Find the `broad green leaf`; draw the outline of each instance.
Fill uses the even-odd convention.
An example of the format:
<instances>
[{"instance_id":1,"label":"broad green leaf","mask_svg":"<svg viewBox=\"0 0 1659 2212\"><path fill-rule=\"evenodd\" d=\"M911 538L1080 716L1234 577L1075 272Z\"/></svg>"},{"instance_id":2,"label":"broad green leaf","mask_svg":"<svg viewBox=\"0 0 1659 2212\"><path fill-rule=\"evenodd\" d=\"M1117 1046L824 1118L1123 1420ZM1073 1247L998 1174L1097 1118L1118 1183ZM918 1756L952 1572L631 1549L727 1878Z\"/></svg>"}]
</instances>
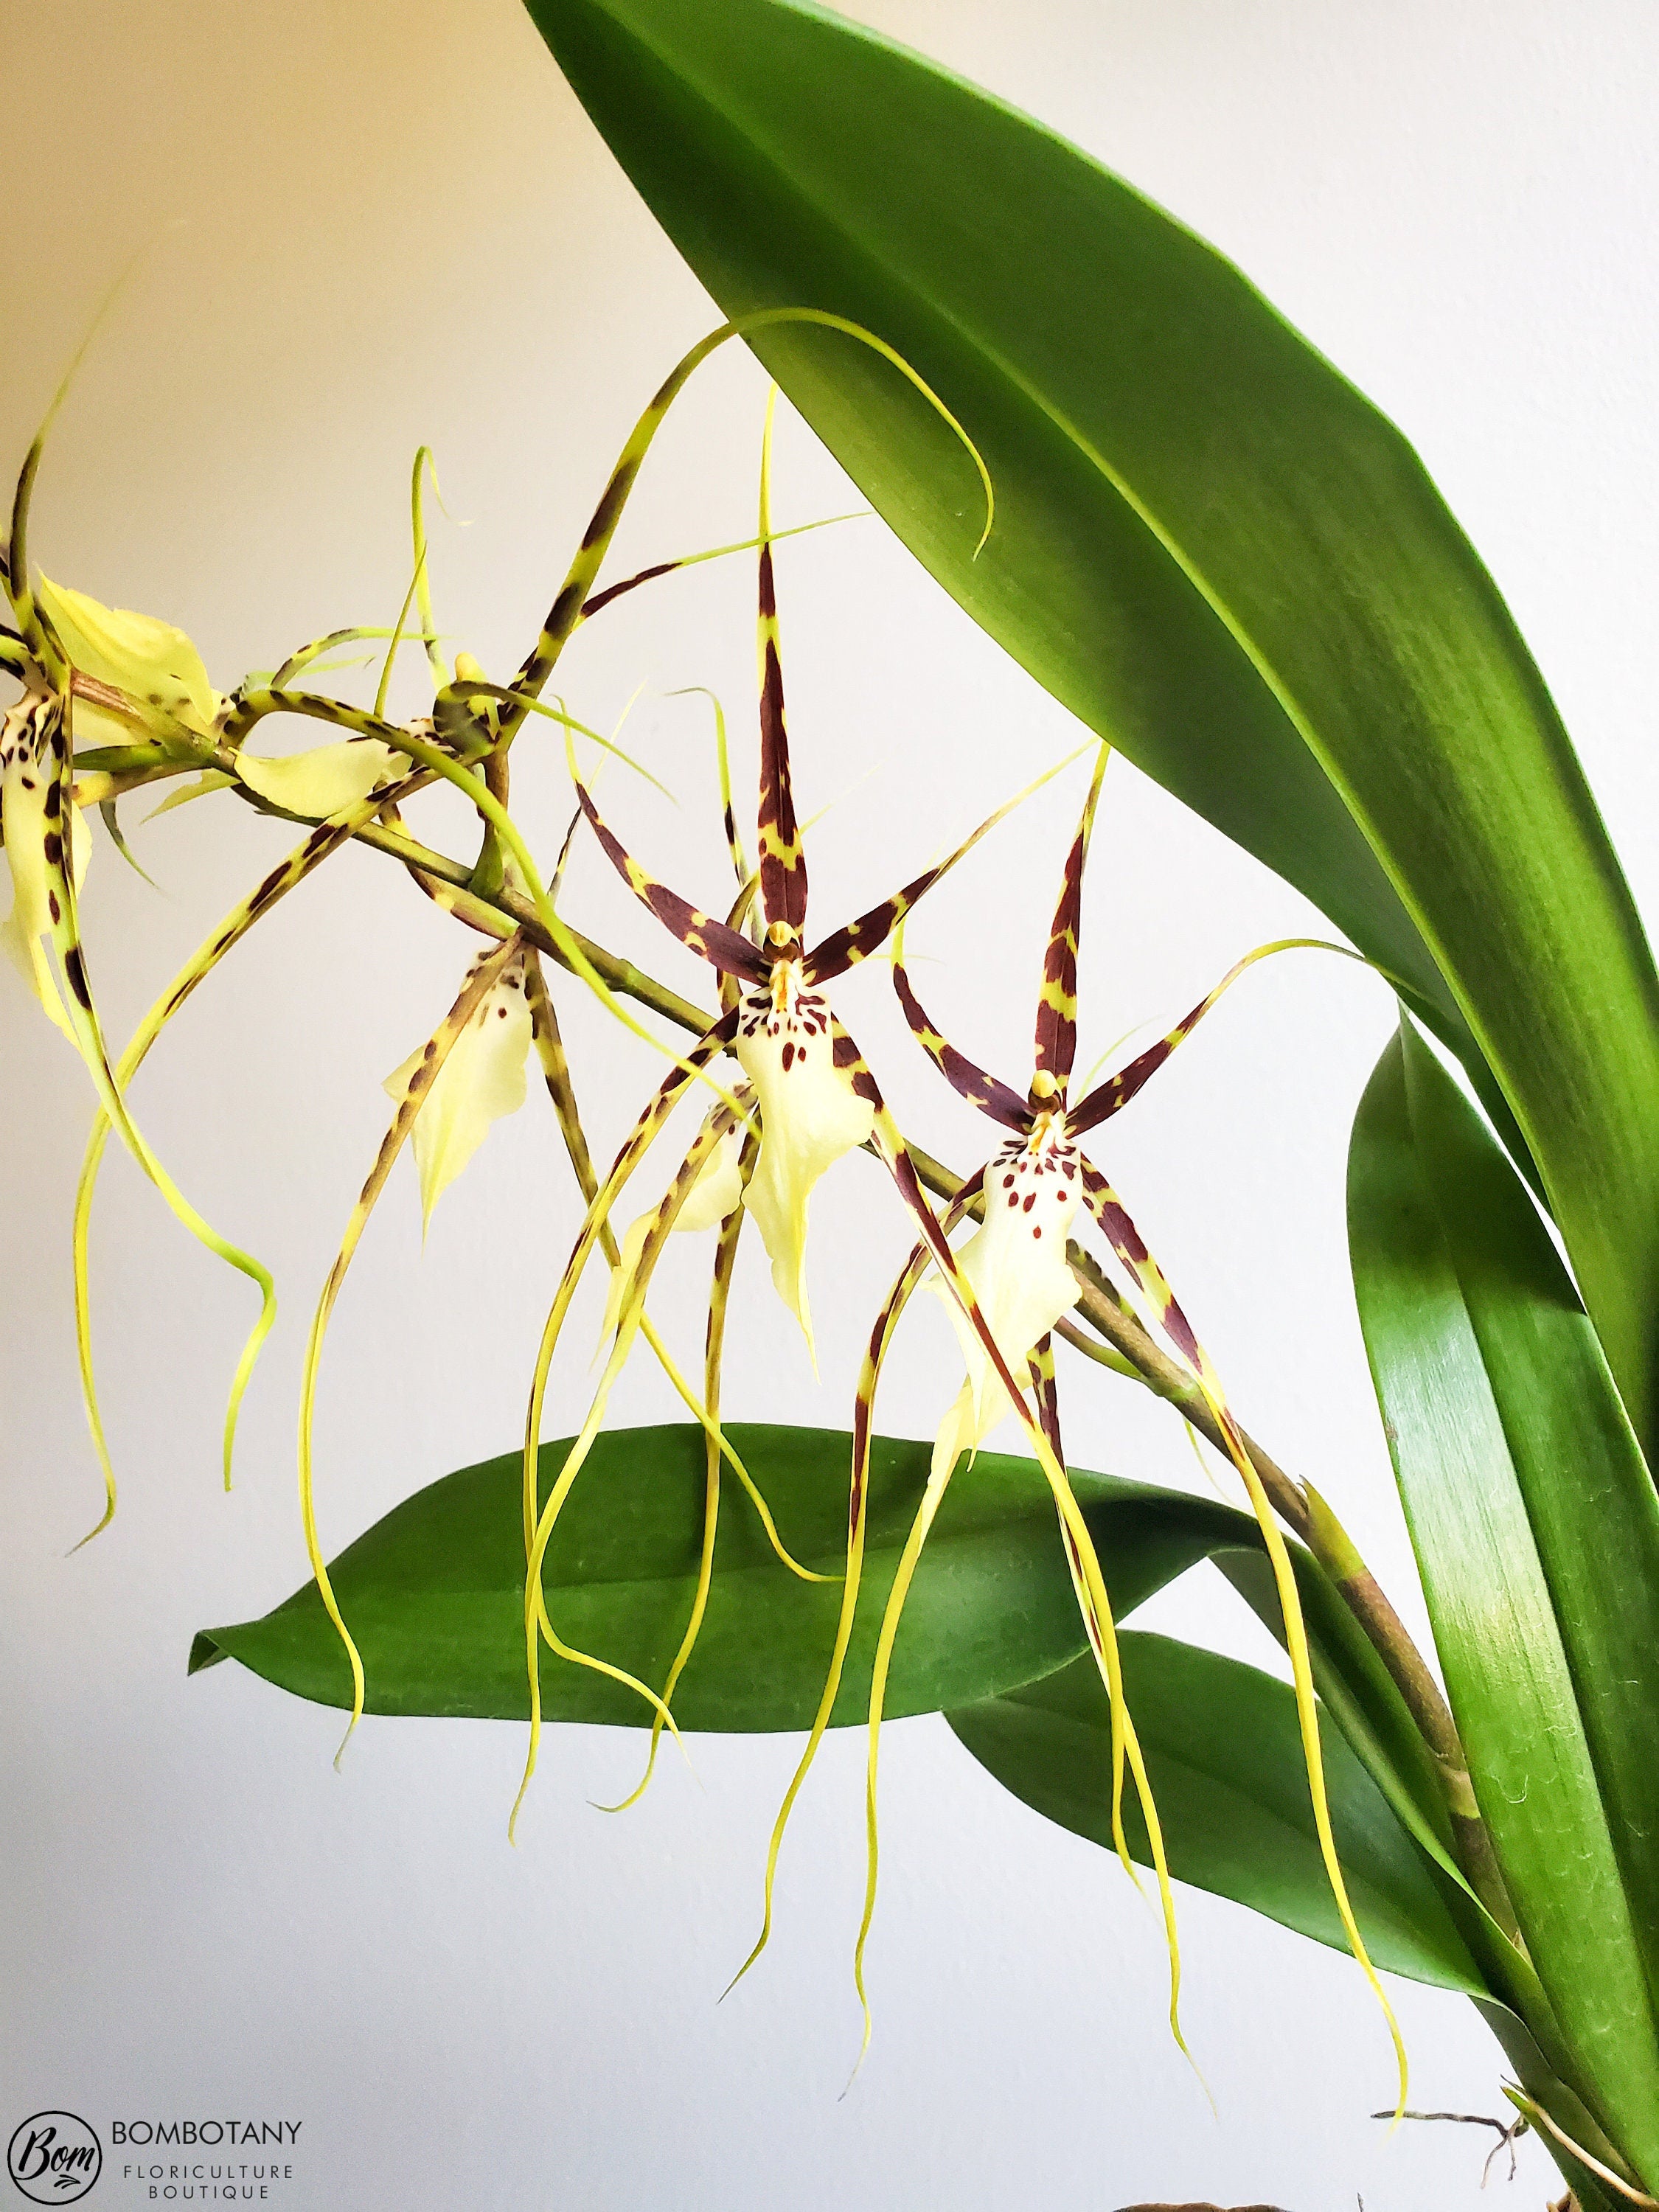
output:
<instances>
[{"instance_id":1,"label":"broad green leaf","mask_svg":"<svg viewBox=\"0 0 1659 2212\"><path fill-rule=\"evenodd\" d=\"M1318 1847L1291 1690L1258 1669L1162 1636L1128 1632L1120 1638L1127 1695L1150 1771L1172 1873L1179 1879L1231 1899L1340 1951L1348 1948ZM1481 1973L1454 1923L1423 1856L1328 1717L1321 1717L1328 1789L1351 1898L1376 1964L1421 1982L1486 1995ZM946 1716L956 1735L1005 1786L1047 1818L1111 1849L1110 1711L1091 1661L1082 1660L1042 1680ZM1150 1864L1144 1827L1128 1792L1125 1827L1133 1856Z\"/></svg>"},{"instance_id":2,"label":"broad green leaf","mask_svg":"<svg viewBox=\"0 0 1659 2212\"><path fill-rule=\"evenodd\" d=\"M445 1477L400 1504L332 1562L330 1575L365 1662L370 1712L519 1718L526 1716L520 1462L516 1452ZM909 1597L886 1705L894 1716L976 1699L1066 1664L1084 1642L1052 1503L1036 1462L984 1452L953 1480ZM690 1613L702 1537L704 1480L702 1431L688 1424L602 1434L559 1521L544 1576L550 1616L563 1638L658 1684L665 1678ZM805 1583L781 1565L734 1481L724 1486L714 1579L700 1643L675 1696L676 1719L688 1729L783 1730L810 1725L833 1643L839 1586ZM1099 1531L1117 1604L1126 1611L1224 1540L1245 1520L1227 1508L1107 1477L1078 1474L1077 1486ZM841 1431L737 1425L729 1431L801 1563L833 1575L843 1564L851 1439ZM349 1706L351 1679L337 1638L309 1583L262 1620L209 1632L196 1640L191 1670L228 1655L298 1695ZM878 1439L873 1456L860 1622L835 1719L861 1719L879 1614L927 1473L928 1445ZM651 1711L615 1682L543 1653L543 1710L551 1719L647 1725ZM566 1443L543 1447L543 1496L563 1462Z\"/></svg>"},{"instance_id":3,"label":"broad green leaf","mask_svg":"<svg viewBox=\"0 0 1659 2212\"><path fill-rule=\"evenodd\" d=\"M1547 1232L1519 1181L1428 1045L1405 1024L1371 1079L1355 1126L1350 1165L1350 1239L1362 1324L1451 1701L1526 1942L1573 2057L1575 2080L1638 2169L1659 2179L1659 2033L1650 1978L1659 1962L1659 1826L1653 1813L1659 1764L1659 1503L1595 1339Z\"/></svg>"},{"instance_id":4,"label":"broad green leaf","mask_svg":"<svg viewBox=\"0 0 1659 2212\"><path fill-rule=\"evenodd\" d=\"M517 1718L525 1716L520 1466L515 1453L448 1475L401 1504L331 1563L334 1587L364 1656L370 1711ZM908 1603L886 1706L893 1716L969 1703L1055 1670L1081 1652L1083 1638L1050 1498L1034 1462L983 1452L952 1480ZM664 1679L690 1610L702 1532L702 1432L689 1424L604 1433L560 1518L544 1575L550 1613L565 1638L655 1683ZM810 1723L833 1639L838 1586L805 1584L780 1565L735 1483L725 1486L710 1606L696 1652L675 1696L676 1717L686 1729L787 1730ZM1251 1516L1214 1501L1079 1470L1073 1474L1120 1616L1210 1554L1237 1554L1259 1543ZM799 1560L836 1573L843 1558L850 1440L843 1432L738 1425L730 1431ZM327 1703L349 1705L351 1680L337 1640L309 1583L262 1619L205 1632L195 1644L192 1669L231 1656L285 1689ZM861 1719L878 1616L930 1464L927 1443L878 1439L872 1465L864 1594L836 1723ZM554 1718L647 1725L649 1710L611 1681L543 1655L544 1710ZM1375 1739L1412 1777L1393 1785L1407 1796L1423 1786L1390 1702L1398 1693L1348 1655L1336 1665ZM1299 1556L1321 1669L1334 1643L1322 1630L1319 1569ZM564 1461L565 1443L543 1447L543 1493Z\"/></svg>"},{"instance_id":5,"label":"broad green leaf","mask_svg":"<svg viewBox=\"0 0 1659 2212\"><path fill-rule=\"evenodd\" d=\"M1056 696L1166 787L1310 896L1360 949L1400 978L1410 1005L1457 1053L1521 1158L1529 1148L1638 1431L1650 1435L1659 1341L1659 982L1626 887L1559 718L1497 589L1404 439L1214 251L1070 143L920 58L799 0L530 0L530 12L592 118L667 232L727 313L795 304L836 311L880 334L938 391L981 447L997 488L996 527L976 559L975 480L947 429L902 381L859 346L800 326L757 335L755 349L880 513L958 601Z\"/></svg>"}]
</instances>

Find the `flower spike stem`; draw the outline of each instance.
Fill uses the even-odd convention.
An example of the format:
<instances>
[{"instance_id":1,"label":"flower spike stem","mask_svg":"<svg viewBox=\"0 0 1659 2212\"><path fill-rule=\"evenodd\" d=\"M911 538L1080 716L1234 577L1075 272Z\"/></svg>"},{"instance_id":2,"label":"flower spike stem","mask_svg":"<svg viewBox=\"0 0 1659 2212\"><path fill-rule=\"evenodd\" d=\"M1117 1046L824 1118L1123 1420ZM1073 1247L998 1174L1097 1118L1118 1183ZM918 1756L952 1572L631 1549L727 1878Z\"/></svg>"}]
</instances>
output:
<instances>
[{"instance_id":1,"label":"flower spike stem","mask_svg":"<svg viewBox=\"0 0 1659 2212\"><path fill-rule=\"evenodd\" d=\"M1345 1601L1394 1679L1437 1766L1449 1808L1460 1865L1483 1903L1511 1936L1516 1928L1513 1909L1504 1891L1488 1834L1474 1809L1466 1754L1440 1686L1394 1607L1369 1571L1353 1572L1351 1545L1338 1558L1325 1555L1302 1486L1243 1428L1237 1431L1275 1511L1333 1574ZM1167 1401L1221 1452L1229 1453L1226 1437L1191 1374L1153 1339L1126 1307L1086 1253L1073 1243L1066 1255L1083 1286L1077 1312L1152 1393ZM637 966L574 929L567 929L587 964L619 995L629 997L696 1037L705 1034L713 1018ZM475 926L502 936L517 928L547 957L577 972L527 897L507 888L492 902L466 900L457 906ZM470 883L472 868L375 821L356 832L357 842L460 891ZM908 1155L921 1186L947 1202L962 1188L962 1179L932 1155L911 1143Z\"/></svg>"}]
</instances>

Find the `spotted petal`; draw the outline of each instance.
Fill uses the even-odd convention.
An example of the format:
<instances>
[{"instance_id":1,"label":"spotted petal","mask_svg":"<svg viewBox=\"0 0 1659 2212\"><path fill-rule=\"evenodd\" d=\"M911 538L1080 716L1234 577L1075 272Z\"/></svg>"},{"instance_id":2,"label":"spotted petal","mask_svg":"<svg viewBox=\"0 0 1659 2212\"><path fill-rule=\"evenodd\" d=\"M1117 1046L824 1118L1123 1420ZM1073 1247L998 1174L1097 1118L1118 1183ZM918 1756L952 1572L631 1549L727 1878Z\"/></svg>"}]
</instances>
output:
<instances>
[{"instance_id":1,"label":"spotted petal","mask_svg":"<svg viewBox=\"0 0 1659 2212\"><path fill-rule=\"evenodd\" d=\"M412 1139L420 1182L424 1231L440 1195L468 1164L494 1122L523 1106L526 1094L526 1061L532 1045L532 1024L521 957L509 964L475 1011L460 1036L457 1038L424 1099L414 1126ZM383 1088L397 1101L406 1097L410 1079L431 1050L422 1045L386 1079Z\"/></svg>"},{"instance_id":2,"label":"spotted petal","mask_svg":"<svg viewBox=\"0 0 1659 2212\"><path fill-rule=\"evenodd\" d=\"M778 1293L799 1321L811 1350L812 1337L805 1276L805 1250L810 1194L817 1180L838 1158L867 1141L874 1123L874 1103L854 1087L852 1073L837 1055L828 1006L818 994L800 988L791 967L781 963L771 987L744 997L733 1051L757 1094L763 1139L744 1202L762 1236Z\"/></svg>"},{"instance_id":3,"label":"spotted petal","mask_svg":"<svg viewBox=\"0 0 1659 2212\"><path fill-rule=\"evenodd\" d=\"M0 740L0 817L13 884L13 907L0 932L6 952L55 1024L74 1042L75 1035L42 941L52 934L58 920L46 840L58 844L56 822L46 816L50 781L46 765L28 743L27 718L20 713L8 719L8 739ZM70 866L77 888L85 872L92 841L80 811L70 806Z\"/></svg>"},{"instance_id":4,"label":"spotted petal","mask_svg":"<svg viewBox=\"0 0 1659 2212\"><path fill-rule=\"evenodd\" d=\"M1067 1235L1084 1192L1075 1149L1054 1133L1040 1132L1028 1140L1014 1139L1000 1150L985 1172L985 1222L957 1255L1006 1364L1016 1375L1025 1372L1029 1356L1080 1296L1080 1287L1066 1261ZM962 1454L976 1449L1010 1410L1008 1398L981 1342L945 1285L937 1281L961 1341L968 1371L963 1388L943 1421L935 1443L934 1471L943 1476Z\"/></svg>"},{"instance_id":5,"label":"spotted petal","mask_svg":"<svg viewBox=\"0 0 1659 2212\"><path fill-rule=\"evenodd\" d=\"M86 594L40 577L37 597L75 672L118 690L132 702L137 719L153 728L179 725L200 736L210 736L222 701L210 683L200 653L184 631L158 618L129 611L108 608ZM112 720L92 700L77 701L76 725L82 738ZM116 724L114 735L124 738L131 732Z\"/></svg>"},{"instance_id":6,"label":"spotted petal","mask_svg":"<svg viewBox=\"0 0 1659 2212\"><path fill-rule=\"evenodd\" d=\"M410 759L377 738L354 738L276 757L241 751L236 757L238 771L244 783L258 796L298 817L319 820L362 801L375 790L409 775Z\"/></svg>"}]
</instances>

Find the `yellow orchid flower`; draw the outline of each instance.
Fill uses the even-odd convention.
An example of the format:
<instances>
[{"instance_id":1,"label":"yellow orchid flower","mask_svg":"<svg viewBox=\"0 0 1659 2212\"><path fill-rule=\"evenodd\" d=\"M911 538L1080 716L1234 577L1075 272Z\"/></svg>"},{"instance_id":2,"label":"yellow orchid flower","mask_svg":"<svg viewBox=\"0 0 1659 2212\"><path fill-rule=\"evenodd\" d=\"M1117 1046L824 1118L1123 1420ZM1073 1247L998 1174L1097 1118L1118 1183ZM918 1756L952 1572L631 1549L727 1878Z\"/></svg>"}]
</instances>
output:
<instances>
[{"instance_id":1,"label":"yellow orchid flower","mask_svg":"<svg viewBox=\"0 0 1659 2212\"><path fill-rule=\"evenodd\" d=\"M526 989L525 957L521 950L492 983L448 1051L424 1098L411 1135L422 1196L424 1235L439 1197L467 1165L495 1121L519 1110L527 1096L526 1063L533 1046L533 1023ZM386 1079L382 1088L397 1102L407 1097L412 1079L432 1048L423 1043ZM485 952L468 969L468 982L494 955Z\"/></svg>"},{"instance_id":2,"label":"yellow orchid flower","mask_svg":"<svg viewBox=\"0 0 1659 2212\"><path fill-rule=\"evenodd\" d=\"M844 1154L873 1139L910 1203L911 1175L872 1075L821 988L878 951L909 908L1028 793L1000 808L944 860L926 869L889 898L810 947L805 939L807 878L805 848L794 811L785 713L769 514L769 406L761 470L757 628L761 754L758 808L760 943L698 908L656 879L631 855L599 816L567 733L568 757L579 799L602 848L631 890L675 936L720 972L734 993L720 1020L694 1048L693 1060L730 1048L753 1087L761 1113L760 1146L745 1202L769 1254L775 1285L813 1347L804 1266L809 1201L818 1179ZM683 1087L671 1085L660 1101L665 1115Z\"/></svg>"}]
</instances>

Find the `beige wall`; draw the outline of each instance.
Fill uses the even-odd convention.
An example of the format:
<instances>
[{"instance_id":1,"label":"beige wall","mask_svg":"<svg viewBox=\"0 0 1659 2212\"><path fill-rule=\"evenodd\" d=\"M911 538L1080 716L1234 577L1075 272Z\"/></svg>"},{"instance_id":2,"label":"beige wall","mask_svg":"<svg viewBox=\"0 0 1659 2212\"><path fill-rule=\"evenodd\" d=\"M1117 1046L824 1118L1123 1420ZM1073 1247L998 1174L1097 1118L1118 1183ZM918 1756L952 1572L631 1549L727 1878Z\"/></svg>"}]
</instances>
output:
<instances>
[{"instance_id":1,"label":"beige wall","mask_svg":"<svg viewBox=\"0 0 1659 2212\"><path fill-rule=\"evenodd\" d=\"M293 2211L1103 2205L1145 2196L1474 2207L1480 2156L1454 2130L1383 2139L1359 2115L1383 2100L1387 2041L1356 1973L1344 1961L1201 1896L1186 1900L1190 2028L1216 2118L1162 2032L1153 1918L1097 1851L1037 1822L975 1769L935 1719L893 1730L885 1769L876 2047L850 2096L857 2016L848 1976L862 1861L857 1745L835 1741L793 1832L767 1968L720 2008L714 2001L751 1936L765 1826L793 1753L781 1741L705 1741L625 1820L590 1810L629 1778L637 1739L558 1734L520 1847L502 1838L517 1731L448 1723L371 1723L331 1771L333 1716L283 1698L231 1667L187 1683L196 1628L263 1608L300 1579L292 1401L305 1320L385 1112L380 1080L453 994L454 933L380 861L354 854L283 908L191 1007L137 1091L156 1144L202 1204L277 1267L283 1318L248 1402L239 1487L216 1493L218 1395L246 1322L240 1290L175 1231L124 1162L114 1163L94 1246L100 1358L125 1492L114 1528L65 1558L96 1509L70 1328L67 1211L88 1109L80 1071L0 972L5 1148L6 1771L0 1977L9 2048L1 2122L46 2105L106 2116L280 2112L304 2118ZM139 258L76 380L41 480L34 550L47 570L185 623L226 685L307 636L395 611L405 574L404 498L414 447L434 444L453 524L434 521L441 621L498 673L532 633L633 410L712 312L610 164L513 0L3 1L9 203L1 465L10 466L102 296ZM1655 161L1650 135L1659 33L1644 8L1474 4L1333 10L1310 0L868 0L859 10L1072 131L1240 258L1280 306L1403 422L1508 591L1573 726L1640 894L1658 895L1651 702ZM1389 1024L1383 994L1352 969L1313 957L1255 977L1115 1134L1111 1162L1255 1427L1314 1474L1396 1589L1410 1579L1345 1279L1340 1164L1358 1088ZM806 811L836 799L813 848L818 895L851 910L1004 796L1017 721L1026 756L1058 757L1079 736L868 522L799 541L779 556L799 781ZM574 1214L534 1104L494 1139L441 1210L423 1259L411 1176L401 1170L346 1288L319 1409L325 1540L336 1549L398 1495L509 1442L552 1266ZM1089 1055L1128 1025L1188 1006L1237 953L1309 911L1119 763L1089 901ZM746 564L678 580L582 641L568 665L579 711L604 720L644 689L632 739L685 802L678 812L617 771L606 781L618 818L677 879L718 885L708 749L700 710L667 689L716 686L732 710L745 770L753 680ZM1030 993L1078 770L1010 825L917 922L941 1011L990 1059L1024 1050ZM813 1264L823 1382L817 1387L758 1266L741 1283L730 1404L750 1417L841 1423L867 1316L906 1241L867 1163L851 1162L818 1201ZM94 975L118 1031L284 841L239 811L193 808L147 829L128 811L150 890L98 852L87 906ZM619 559L739 536L751 514L759 376L725 359L687 401L630 514ZM1079 1462L1183 1484L1196 1478L1180 1431L1125 1385L1080 1377L1067 1407ZM1425 2104L1490 2109L1496 2051L1450 1997L1399 1992ZM844 995L903 1113L938 1151L966 1161L978 1132L923 1079L878 973ZM571 997L596 1136L633 1113L653 1063ZM925 1434L954 1387L943 1317L920 1315L894 1367L884 1422ZM834 471L798 425L780 447L780 506L788 518L849 504ZM573 878L571 912L643 956L657 948L589 851ZM517 795L543 850L563 823L568 787L550 744ZM1257 1657L1263 1645L1196 1582L1165 1620ZM671 1417L648 1373L630 1376L624 1419ZM694 1267L684 1265L664 1318L689 1344ZM559 1383L568 1415L586 1381L574 1359Z\"/></svg>"}]
</instances>

